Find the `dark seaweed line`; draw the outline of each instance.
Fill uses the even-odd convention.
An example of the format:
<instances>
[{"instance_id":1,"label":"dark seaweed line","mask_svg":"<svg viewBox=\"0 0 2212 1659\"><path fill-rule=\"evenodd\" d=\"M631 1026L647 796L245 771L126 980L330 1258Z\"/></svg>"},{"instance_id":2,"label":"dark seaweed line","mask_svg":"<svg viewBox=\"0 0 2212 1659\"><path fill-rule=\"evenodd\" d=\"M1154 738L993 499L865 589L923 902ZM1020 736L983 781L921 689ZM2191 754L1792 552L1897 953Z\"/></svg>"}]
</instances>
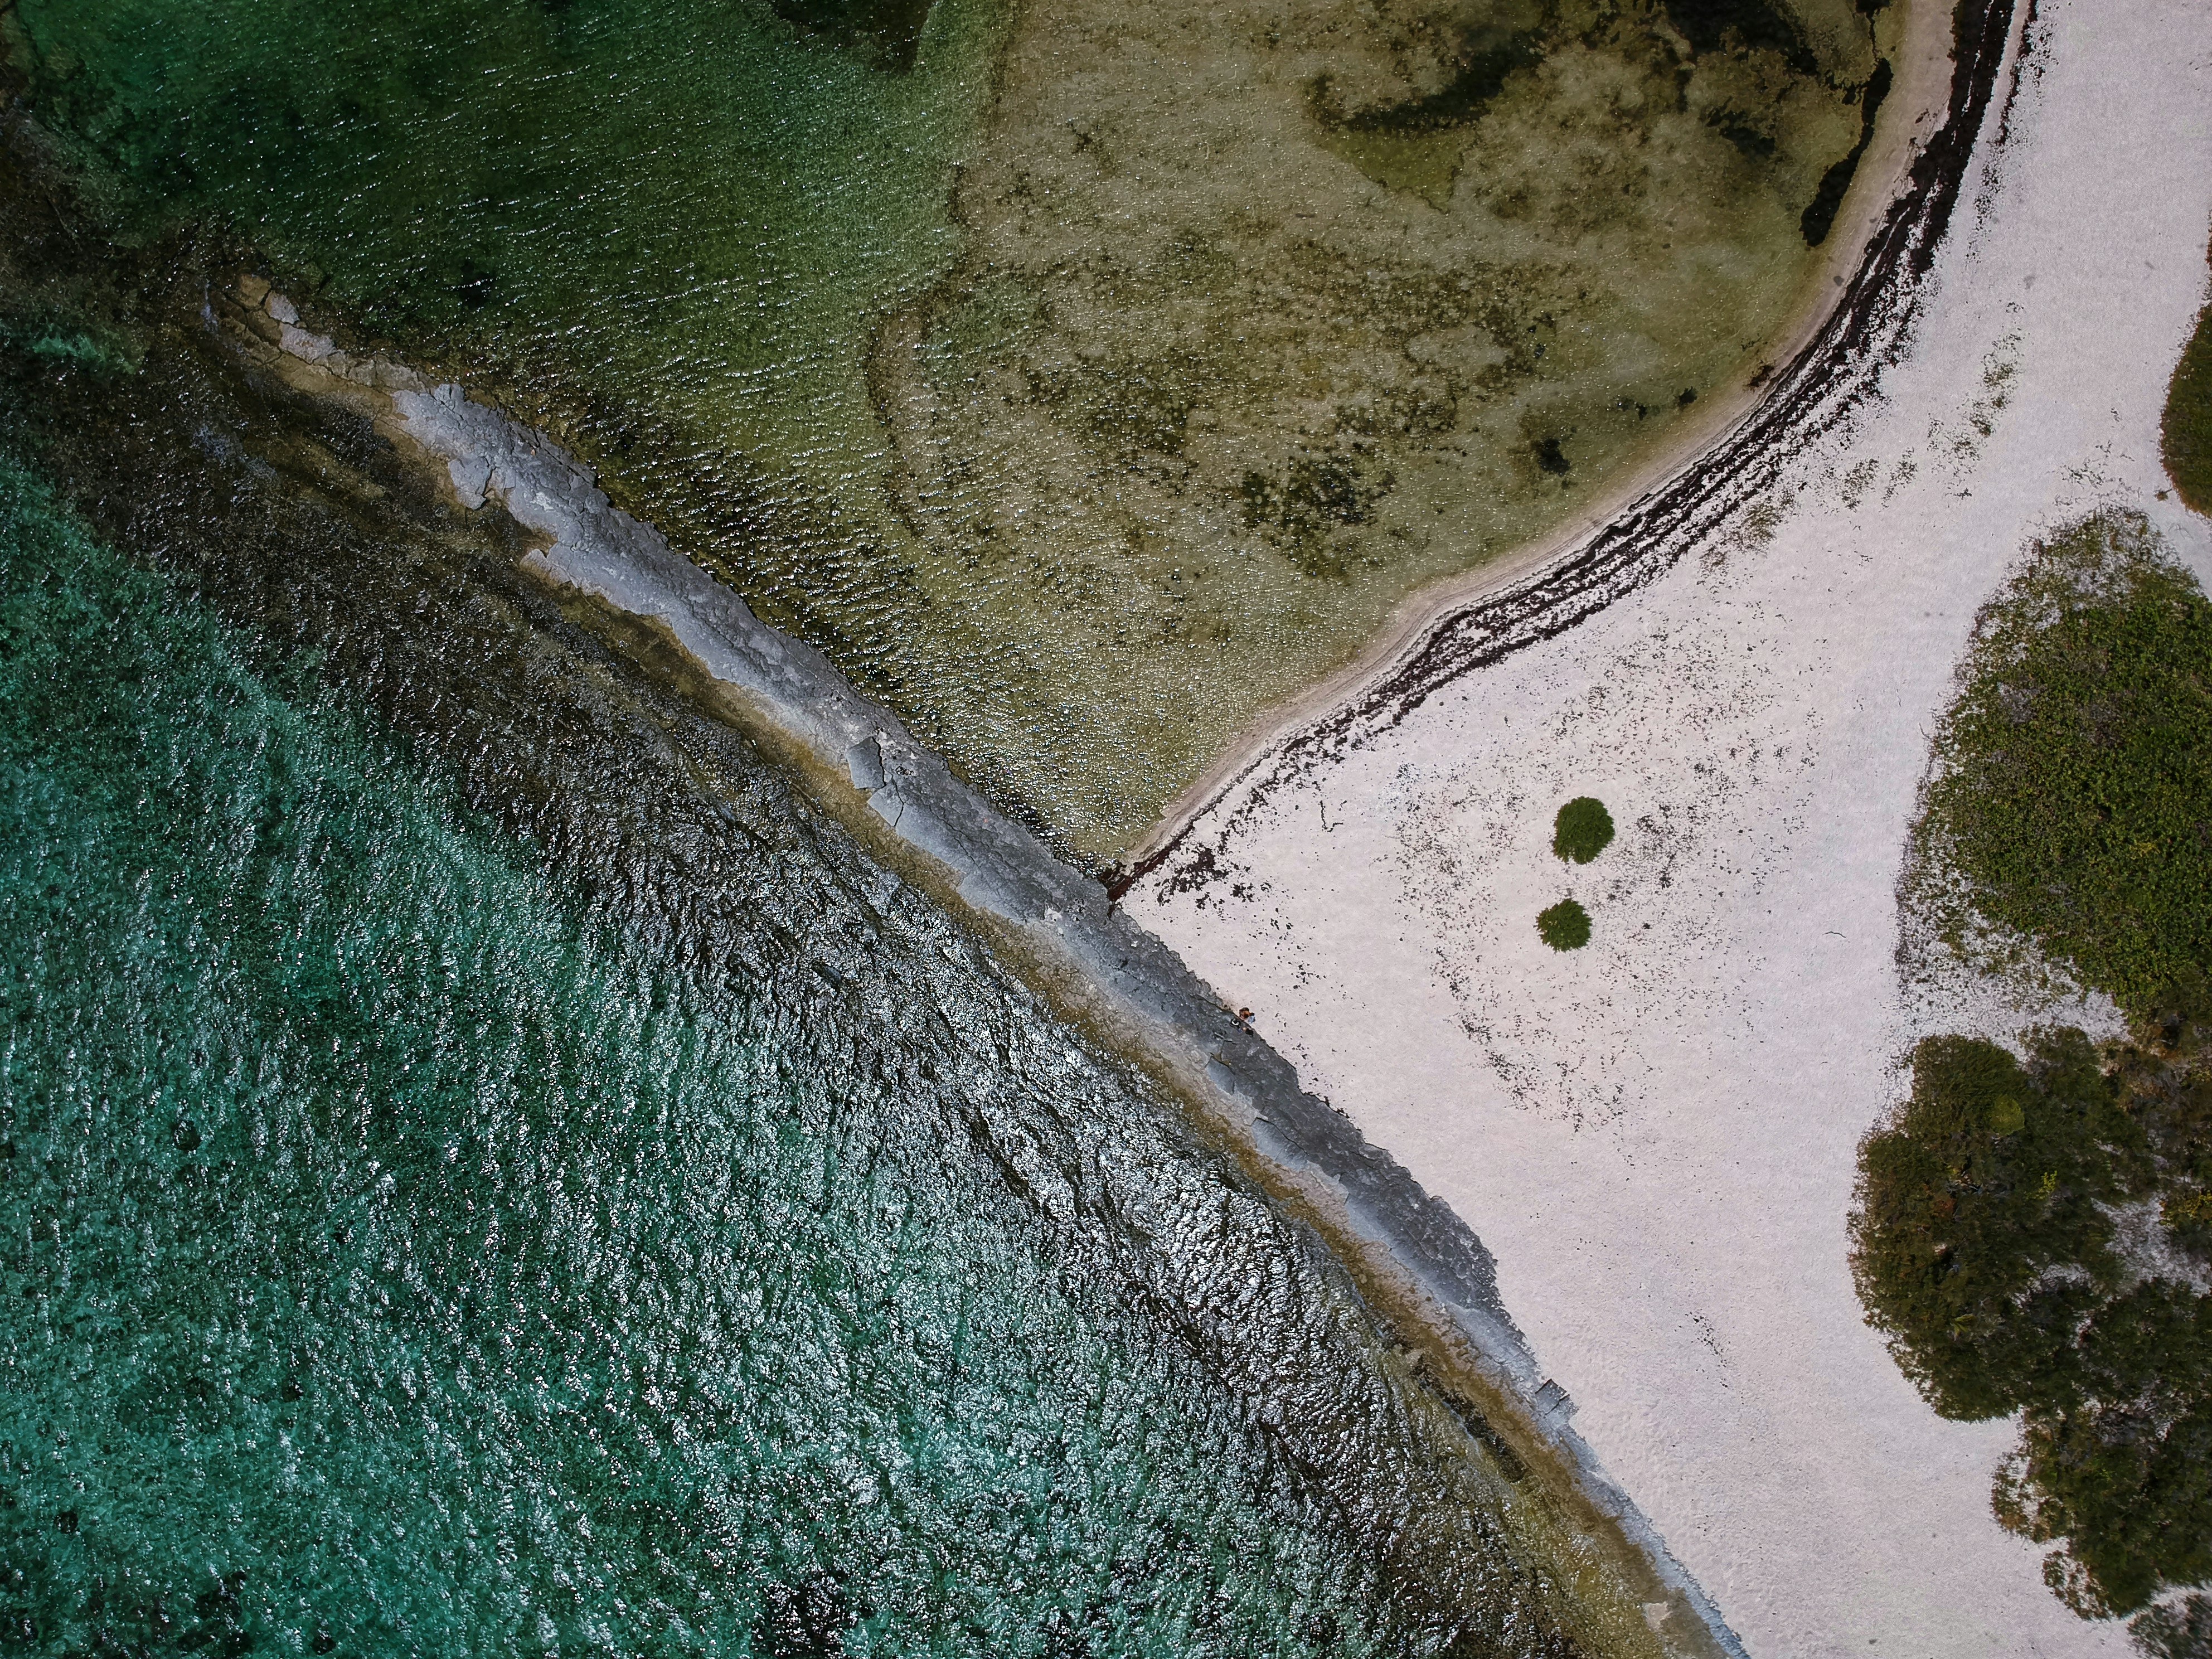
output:
<instances>
[{"instance_id":1,"label":"dark seaweed line","mask_svg":"<svg viewBox=\"0 0 2212 1659\"><path fill-rule=\"evenodd\" d=\"M1947 118L1912 164L1906 185L1872 238L1844 296L1812 340L1775 379L1774 391L1712 450L1635 504L1567 557L1522 582L1437 618L1419 646L1357 697L1300 731L1231 780L1163 846L1108 884L1114 899L1182 855L1167 885L1184 891L1223 872L1213 855L1280 789L1395 727L1436 692L1460 678L1565 632L1668 573L1706 532L1777 480L1787 461L1839 424L1876 389L1882 369L1898 361L1925 294L1925 280L1954 216L2020 17L2033 18L2035 0L1960 0L1955 15L1954 68ZM1205 847L1188 847L1202 819L1240 788L1245 794ZM2019 81L2017 66L2002 100L2008 125Z\"/></svg>"}]
</instances>

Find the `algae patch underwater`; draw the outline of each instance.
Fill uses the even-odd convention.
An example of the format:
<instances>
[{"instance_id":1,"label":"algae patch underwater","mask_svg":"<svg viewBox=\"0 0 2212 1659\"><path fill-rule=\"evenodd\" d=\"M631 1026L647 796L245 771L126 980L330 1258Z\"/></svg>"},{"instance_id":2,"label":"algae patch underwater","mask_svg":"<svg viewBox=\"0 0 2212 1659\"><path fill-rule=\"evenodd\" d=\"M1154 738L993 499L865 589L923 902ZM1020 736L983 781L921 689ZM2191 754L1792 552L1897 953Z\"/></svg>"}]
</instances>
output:
<instances>
[{"instance_id":1,"label":"algae patch underwater","mask_svg":"<svg viewBox=\"0 0 2212 1659\"><path fill-rule=\"evenodd\" d=\"M1805 213L1851 152L1899 14L1834 0L1525 0L1354 8L1314 0L1005 9L992 4L710 6L690 0L167 6L148 0L22 0L14 27L40 116L130 181L150 210L220 216L321 290L331 316L448 363L586 453L622 499L908 718L917 733L1081 858L1112 859L1254 715L1356 653L1404 594L1536 536L1659 442L1686 403L1725 382L1800 300L1811 264Z\"/></svg>"}]
</instances>

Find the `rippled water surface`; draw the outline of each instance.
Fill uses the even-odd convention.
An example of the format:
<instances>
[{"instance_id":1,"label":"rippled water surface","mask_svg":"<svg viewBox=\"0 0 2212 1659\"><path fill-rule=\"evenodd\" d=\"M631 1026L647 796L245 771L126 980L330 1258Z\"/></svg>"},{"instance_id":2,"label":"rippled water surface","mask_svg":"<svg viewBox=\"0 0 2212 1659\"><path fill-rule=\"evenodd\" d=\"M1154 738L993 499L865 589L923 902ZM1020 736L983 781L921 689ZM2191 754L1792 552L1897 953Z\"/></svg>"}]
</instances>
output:
<instances>
[{"instance_id":1,"label":"rippled water surface","mask_svg":"<svg viewBox=\"0 0 2212 1659\"><path fill-rule=\"evenodd\" d=\"M217 289L250 253L220 233L136 219L13 105L0 118L0 1639L54 1654L441 1652L1499 1656L1650 1652L1656 1644L1613 1557L1359 1296L1322 1243L1195 1135L1182 1108L1064 1023L923 896L866 858L787 773L719 718L654 642L529 579L512 520L459 507L355 404L299 388L222 324ZM792 5L789 21L732 9L732 33L898 88L927 87L957 12ZM509 40L460 38L524 57L619 12L572 0ZM396 49L347 60L413 96L429 71ZM909 155L854 90L839 130ZM804 148L825 130L798 118L758 130ZM135 131L122 105L103 106L103 143ZM267 91L244 56L238 96ZM183 143L148 165L197 166Z\"/></svg>"},{"instance_id":2,"label":"rippled water surface","mask_svg":"<svg viewBox=\"0 0 2212 1659\"><path fill-rule=\"evenodd\" d=\"M384 544L233 450L234 471L149 477L120 516L191 580L151 575L109 549L30 472L0 467L0 1620L46 1651L1160 1654L1567 1653L1546 1568L1509 1542L1516 1495L1420 1386L1317 1247L1191 1143L1171 1110L1060 1026L932 908L857 856L733 739L624 690L549 614L461 580L429 540ZM327 625L384 580L419 612ZM129 375L70 361L94 398L131 398ZM216 403L167 415L217 451Z\"/></svg>"},{"instance_id":3,"label":"rippled water surface","mask_svg":"<svg viewBox=\"0 0 2212 1659\"><path fill-rule=\"evenodd\" d=\"M1870 0L1085 0L1026 8L968 0L22 0L0 22L40 117L107 174L126 218L196 217L235 228L323 326L357 329L436 357L578 445L629 504L907 716L921 735L1083 858L1110 860L1257 714L1359 650L1407 592L1525 543L1673 441L1802 301L1900 36L1902 7Z\"/></svg>"}]
</instances>

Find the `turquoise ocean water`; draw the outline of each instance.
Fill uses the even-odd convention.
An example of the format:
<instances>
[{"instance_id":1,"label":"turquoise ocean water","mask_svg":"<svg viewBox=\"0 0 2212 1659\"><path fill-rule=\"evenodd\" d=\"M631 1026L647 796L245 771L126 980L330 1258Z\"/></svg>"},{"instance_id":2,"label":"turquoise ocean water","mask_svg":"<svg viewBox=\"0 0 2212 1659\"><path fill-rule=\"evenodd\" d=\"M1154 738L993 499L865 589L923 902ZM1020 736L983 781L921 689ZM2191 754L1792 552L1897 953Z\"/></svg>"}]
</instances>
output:
<instances>
[{"instance_id":1,"label":"turquoise ocean water","mask_svg":"<svg viewBox=\"0 0 2212 1659\"><path fill-rule=\"evenodd\" d=\"M471 715L467 672L332 634L304 653L112 550L34 474L9 462L0 480L0 1640L44 1652L1289 1654L1558 1653L1540 1577L1503 1543L1503 1495L1316 1244L1189 1140L1173 1109L1070 1034L927 902L865 860L738 747L688 750L483 596L465 599L536 672L548 738ZM402 678L428 723L392 725L359 691ZM677 783L624 785L621 755Z\"/></svg>"}]
</instances>

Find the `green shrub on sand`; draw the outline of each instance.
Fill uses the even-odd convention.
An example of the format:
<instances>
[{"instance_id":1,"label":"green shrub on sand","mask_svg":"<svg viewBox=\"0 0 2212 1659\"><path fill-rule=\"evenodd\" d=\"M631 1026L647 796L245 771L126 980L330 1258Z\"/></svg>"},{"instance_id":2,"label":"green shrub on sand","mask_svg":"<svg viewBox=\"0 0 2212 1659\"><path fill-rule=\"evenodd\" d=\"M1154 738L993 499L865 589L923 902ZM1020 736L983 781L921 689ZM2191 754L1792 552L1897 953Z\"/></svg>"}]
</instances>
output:
<instances>
[{"instance_id":1,"label":"green shrub on sand","mask_svg":"<svg viewBox=\"0 0 2212 1659\"><path fill-rule=\"evenodd\" d=\"M2131 1621L2130 1629L2139 1650L2154 1659L2203 1659L2212 1651L2212 1598L2202 1594L2191 1594L2176 1602L2154 1608Z\"/></svg>"},{"instance_id":2,"label":"green shrub on sand","mask_svg":"<svg viewBox=\"0 0 2212 1659\"><path fill-rule=\"evenodd\" d=\"M2170 1588L2212 1583L2212 1297L2200 1290L2212 1270L2212 605L2138 515L2103 513L2051 538L1978 619L1957 701L1939 727L1906 894L1933 933L1987 972L2057 967L2113 997L2131 1021L2133 1040L2100 1048L2076 1029L2028 1032L2022 1058L1978 1038L1932 1036L1913 1050L1911 1099L1863 1144L1851 1261L1870 1322L1886 1333L1902 1368L1941 1413L1962 1419L2021 1414L2021 1435L1992 1495L1999 1520L2051 1550L2045 1581L2085 1617L2139 1613ZM2212 1607L2141 1612L2135 1628L2147 1651L2187 1652Z\"/></svg>"},{"instance_id":3,"label":"green shrub on sand","mask_svg":"<svg viewBox=\"0 0 2212 1659\"><path fill-rule=\"evenodd\" d=\"M1614 837L1614 825L1607 807L1597 799L1586 796L1572 799L1560 808L1556 818L1553 849L1559 859L1585 865L1594 860Z\"/></svg>"},{"instance_id":4,"label":"green shrub on sand","mask_svg":"<svg viewBox=\"0 0 2212 1659\"><path fill-rule=\"evenodd\" d=\"M1540 912L1537 919L1538 933L1546 944L1556 951L1578 950L1589 943L1591 934L1590 918L1582 904L1570 896Z\"/></svg>"},{"instance_id":5,"label":"green shrub on sand","mask_svg":"<svg viewBox=\"0 0 2212 1659\"><path fill-rule=\"evenodd\" d=\"M2148 1000L2212 961L2212 605L2188 573L2163 558L2156 534L2136 515L2106 513L2057 536L1979 620L1962 694L1937 733L1936 767L1918 837L1923 855L1946 873L1967 909L2010 939L2031 942L2047 961L2069 963L2085 985L2110 994L2133 1018L2144 1016ZM1946 924L1954 945L1972 928L1962 914Z\"/></svg>"},{"instance_id":6,"label":"green shrub on sand","mask_svg":"<svg viewBox=\"0 0 2212 1659\"><path fill-rule=\"evenodd\" d=\"M1942 1415L1967 1420L2022 1413L2023 1437L1997 1480L1993 1504L2002 1523L2039 1542L2063 1545L2046 1559L2045 1579L2076 1610L2092 1617L2137 1611L2169 1587L2212 1579L2212 1301L2185 1279L2212 1267L2212 1069L2205 1062L2206 1006L2200 984L2127 1043L2101 1055L2078 1030L2030 1032L2025 1063L1992 1043L1954 1036L1929 1038L1914 1051L1911 1098L1863 1148L1860 1207L1852 1218L1853 1265L1870 1322L1887 1334L1900 1364ZM2161 1273L2122 1236L2121 1218L2132 1212L2163 1236L2160 1248L2185 1265Z\"/></svg>"},{"instance_id":7,"label":"green shrub on sand","mask_svg":"<svg viewBox=\"0 0 2212 1659\"><path fill-rule=\"evenodd\" d=\"M2197 512L2212 514L2212 304L2208 304L2199 315L2195 332L2184 351L2172 380L2163 420L2163 450L2166 466L2182 500Z\"/></svg>"}]
</instances>

